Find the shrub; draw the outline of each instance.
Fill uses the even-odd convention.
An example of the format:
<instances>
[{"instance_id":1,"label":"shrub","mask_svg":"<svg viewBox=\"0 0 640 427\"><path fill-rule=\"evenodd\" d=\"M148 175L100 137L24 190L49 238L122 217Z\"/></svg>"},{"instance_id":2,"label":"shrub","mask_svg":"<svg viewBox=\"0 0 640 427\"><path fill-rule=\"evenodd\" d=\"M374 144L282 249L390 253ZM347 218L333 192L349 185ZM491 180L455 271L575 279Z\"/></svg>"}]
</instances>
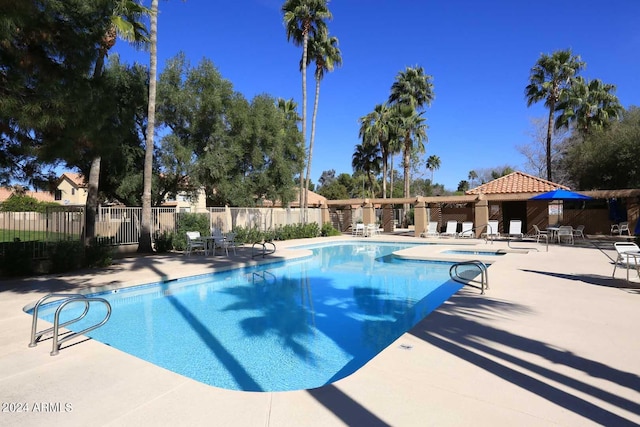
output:
<instances>
[{"instance_id":1,"label":"shrub","mask_svg":"<svg viewBox=\"0 0 640 427\"><path fill-rule=\"evenodd\" d=\"M71 271L80 267L83 265L83 244L79 241L75 241L65 240L63 241L55 242L48 244L49 258L51 261L51 273L61 273Z\"/></svg>"},{"instance_id":2,"label":"shrub","mask_svg":"<svg viewBox=\"0 0 640 427\"><path fill-rule=\"evenodd\" d=\"M341 235L341 232L333 227L333 225L329 222L327 222L323 224L320 234L324 237L335 236L337 236Z\"/></svg>"},{"instance_id":3,"label":"shrub","mask_svg":"<svg viewBox=\"0 0 640 427\"><path fill-rule=\"evenodd\" d=\"M186 231L199 231L201 235L205 236L210 234L210 222L208 214L188 213L183 213L178 216L178 221L176 234L172 240L174 248L177 250L185 250L186 246Z\"/></svg>"},{"instance_id":4,"label":"shrub","mask_svg":"<svg viewBox=\"0 0 640 427\"><path fill-rule=\"evenodd\" d=\"M26 242L14 241L16 242L7 242L2 244L2 250L0 254L0 271L6 276L23 276L33 274L32 261L34 251L35 241Z\"/></svg>"},{"instance_id":5,"label":"shrub","mask_svg":"<svg viewBox=\"0 0 640 427\"><path fill-rule=\"evenodd\" d=\"M111 265L113 261L113 248L110 243L110 239L103 239L98 237L91 240L90 245L85 248L85 265L88 267L105 267Z\"/></svg>"},{"instance_id":6,"label":"shrub","mask_svg":"<svg viewBox=\"0 0 640 427\"><path fill-rule=\"evenodd\" d=\"M162 232L157 232L154 238L156 252L161 253L165 253L173 249L173 240L175 236L173 232L164 231Z\"/></svg>"}]
</instances>

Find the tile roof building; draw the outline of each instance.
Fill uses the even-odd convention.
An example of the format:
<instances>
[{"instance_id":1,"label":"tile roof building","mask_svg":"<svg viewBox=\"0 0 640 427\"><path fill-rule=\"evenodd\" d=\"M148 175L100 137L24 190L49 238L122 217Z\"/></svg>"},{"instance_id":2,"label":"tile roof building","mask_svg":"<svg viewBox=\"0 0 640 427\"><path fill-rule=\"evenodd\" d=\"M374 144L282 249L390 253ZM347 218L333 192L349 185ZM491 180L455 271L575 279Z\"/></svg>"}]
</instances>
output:
<instances>
[{"instance_id":1,"label":"tile roof building","mask_svg":"<svg viewBox=\"0 0 640 427\"><path fill-rule=\"evenodd\" d=\"M531 175L517 171L496 179L467 191L466 194L471 195L486 194L500 194L504 195L508 194L527 193L542 193L554 190L559 188L569 190L569 187L562 185Z\"/></svg>"}]
</instances>

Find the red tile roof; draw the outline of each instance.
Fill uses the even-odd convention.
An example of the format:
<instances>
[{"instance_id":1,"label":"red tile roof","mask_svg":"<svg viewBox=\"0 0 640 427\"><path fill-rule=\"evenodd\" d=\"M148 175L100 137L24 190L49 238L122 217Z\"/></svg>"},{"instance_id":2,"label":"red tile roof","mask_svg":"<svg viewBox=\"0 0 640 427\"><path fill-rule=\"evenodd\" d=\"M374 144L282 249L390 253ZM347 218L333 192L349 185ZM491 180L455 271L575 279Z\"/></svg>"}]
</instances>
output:
<instances>
[{"instance_id":1,"label":"red tile roof","mask_svg":"<svg viewBox=\"0 0 640 427\"><path fill-rule=\"evenodd\" d=\"M46 192L26 191L25 195L33 198L39 201L44 202L55 202L53 193ZM6 187L0 187L0 203L10 198L14 193L14 189Z\"/></svg>"},{"instance_id":2,"label":"red tile roof","mask_svg":"<svg viewBox=\"0 0 640 427\"><path fill-rule=\"evenodd\" d=\"M569 187L521 172L517 171L496 179L467 191L466 194L470 195L481 194L503 194L526 193L541 193L561 188L569 190Z\"/></svg>"},{"instance_id":3,"label":"red tile roof","mask_svg":"<svg viewBox=\"0 0 640 427\"><path fill-rule=\"evenodd\" d=\"M61 176L60 179L66 178L70 181L75 184L77 188L82 188L87 187L87 184L83 175L79 173L68 172L64 172Z\"/></svg>"}]
</instances>

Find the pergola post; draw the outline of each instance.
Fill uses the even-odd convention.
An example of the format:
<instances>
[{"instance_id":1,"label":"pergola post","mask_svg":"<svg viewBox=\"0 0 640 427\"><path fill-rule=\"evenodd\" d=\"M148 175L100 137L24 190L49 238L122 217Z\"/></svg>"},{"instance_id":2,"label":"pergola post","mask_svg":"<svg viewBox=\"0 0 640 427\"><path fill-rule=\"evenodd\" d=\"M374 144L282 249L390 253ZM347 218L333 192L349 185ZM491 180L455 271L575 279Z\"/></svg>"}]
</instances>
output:
<instances>
[{"instance_id":1,"label":"pergola post","mask_svg":"<svg viewBox=\"0 0 640 427\"><path fill-rule=\"evenodd\" d=\"M331 219L329 209L326 203L322 201L321 208L321 218L322 224L319 225L321 229L323 225L328 222L331 223Z\"/></svg>"},{"instance_id":2,"label":"pergola post","mask_svg":"<svg viewBox=\"0 0 640 427\"><path fill-rule=\"evenodd\" d=\"M483 231L488 223L489 215L488 202L485 197L482 193L480 193L475 203L474 216L475 235L476 238L480 238Z\"/></svg>"},{"instance_id":3,"label":"pergola post","mask_svg":"<svg viewBox=\"0 0 640 427\"><path fill-rule=\"evenodd\" d=\"M421 233L426 232L428 227L429 222L427 212L427 205L424 201L420 200L414 205L414 229L415 227L414 236L419 237Z\"/></svg>"},{"instance_id":4,"label":"pergola post","mask_svg":"<svg viewBox=\"0 0 640 427\"><path fill-rule=\"evenodd\" d=\"M373 205L369 199L365 199L365 201L363 207L363 223L366 224L372 224L376 222L375 214L375 210Z\"/></svg>"}]
</instances>

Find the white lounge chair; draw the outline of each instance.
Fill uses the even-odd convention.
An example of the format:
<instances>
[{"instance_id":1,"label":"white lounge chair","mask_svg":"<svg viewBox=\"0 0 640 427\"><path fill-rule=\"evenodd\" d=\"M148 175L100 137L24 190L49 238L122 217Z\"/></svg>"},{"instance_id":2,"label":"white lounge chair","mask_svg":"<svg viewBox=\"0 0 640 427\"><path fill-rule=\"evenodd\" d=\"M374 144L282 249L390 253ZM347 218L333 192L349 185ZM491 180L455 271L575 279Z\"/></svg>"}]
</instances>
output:
<instances>
[{"instance_id":1,"label":"white lounge chair","mask_svg":"<svg viewBox=\"0 0 640 427\"><path fill-rule=\"evenodd\" d=\"M447 222L447 224L446 229L444 233L442 233L443 236L447 236L456 237L457 235L457 228L458 222L454 220L451 220Z\"/></svg>"},{"instance_id":2,"label":"white lounge chair","mask_svg":"<svg viewBox=\"0 0 640 427\"><path fill-rule=\"evenodd\" d=\"M187 255L191 255L191 252L201 250L207 256L207 246L205 241L203 240L199 231L186 231L186 237L187 241L185 253Z\"/></svg>"},{"instance_id":3,"label":"white lounge chair","mask_svg":"<svg viewBox=\"0 0 640 427\"><path fill-rule=\"evenodd\" d=\"M618 265L619 264L627 269L627 281L629 278L629 268L634 266L640 278L640 248L637 244L630 242L615 242L614 247L617 252L617 258L614 264L614 269L612 274L612 278L615 277L615 272Z\"/></svg>"},{"instance_id":4,"label":"white lounge chair","mask_svg":"<svg viewBox=\"0 0 640 427\"><path fill-rule=\"evenodd\" d=\"M522 221L520 220L511 220L510 222L508 235L511 237L518 237L523 238L522 225Z\"/></svg>"},{"instance_id":5,"label":"white lounge chair","mask_svg":"<svg viewBox=\"0 0 640 427\"><path fill-rule=\"evenodd\" d=\"M474 237L473 228L473 222L467 221L466 221L462 223L462 229L460 233L459 232L458 237L464 237L469 238Z\"/></svg>"},{"instance_id":6,"label":"white lounge chair","mask_svg":"<svg viewBox=\"0 0 640 427\"><path fill-rule=\"evenodd\" d=\"M437 230L438 226L438 222L430 222L429 221L427 230L422 232L420 235L422 237L438 237L441 235L440 234Z\"/></svg>"}]
</instances>

